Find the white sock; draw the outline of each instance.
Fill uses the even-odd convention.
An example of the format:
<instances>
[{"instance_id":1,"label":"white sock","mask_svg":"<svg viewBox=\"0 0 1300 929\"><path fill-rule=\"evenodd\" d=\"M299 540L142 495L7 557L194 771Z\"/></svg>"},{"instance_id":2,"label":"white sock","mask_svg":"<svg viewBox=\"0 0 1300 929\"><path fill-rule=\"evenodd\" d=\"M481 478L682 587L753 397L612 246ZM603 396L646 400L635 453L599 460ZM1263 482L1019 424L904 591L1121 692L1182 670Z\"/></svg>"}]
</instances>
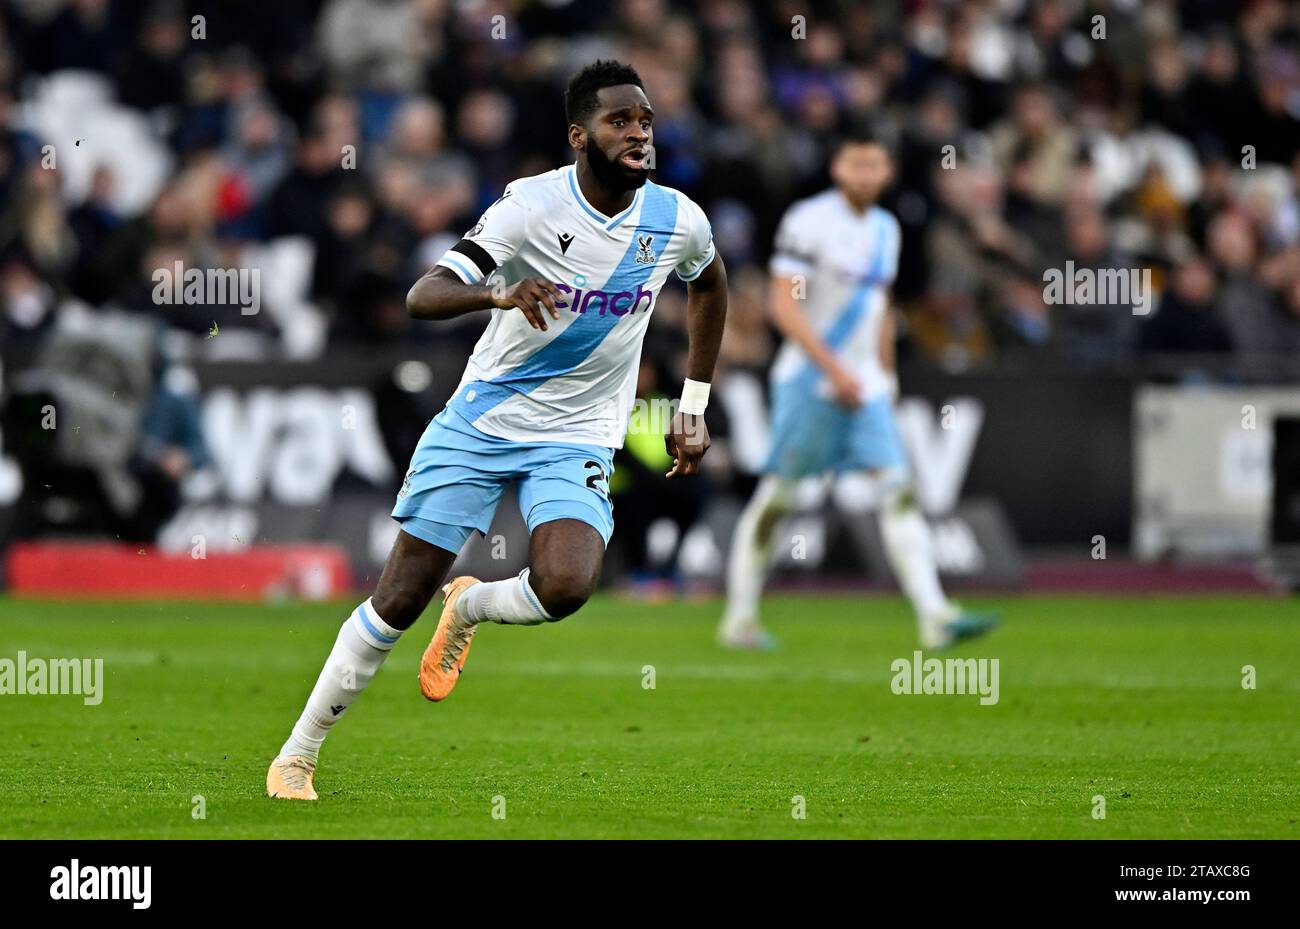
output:
<instances>
[{"instance_id":1,"label":"white sock","mask_svg":"<svg viewBox=\"0 0 1300 929\"><path fill-rule=\"evenodd\" d=\"M525 568L518 576L498 581L475 584L465 590L457 599L456 612L459 617L474 623L488 621L505 624L536 625L554 619L543 607L529 584L530 569Z\"/></svg>"},{"instance_id":2,"label":"white sock","mask_svg":"<svg viewBox=\"0 0 1300 929\"><path fill-rule=\"evenodd\" d=\"M911 603L923 632L951 619L957 612L956 608L947 598L940 583L932 549L929 529L913 498L911 488L904 486L889 495L879 514L879 523L888 560L901 587Z\"/></svg>"},{"instance_id":3,"label":"white sock","mask_svg":"<svg viewBox=\"0 0 1300 929\"><path fill-rule=\"evenodd\" d=\"M280 751L279 755L301 755L314 759L318 757L319 749L330 729L366 687L403 632L390 626L379 617L369 599L356 608L343 625L299 720Z\"/></svg>"},{"instance_id":4,"label":"white sock","mask_svg":"<svg viewBox=\"0 0 1300 929\"><path fill-rule=\"evenodd\" d=\"M723 632L735 632L757 621L760 597L766 579L776 525L790 509L793 495L794 482L770 475L762 478L753 496L742 513L736 528L727 567L727 604L723 620Z\"/></svg>"}]
</instances>

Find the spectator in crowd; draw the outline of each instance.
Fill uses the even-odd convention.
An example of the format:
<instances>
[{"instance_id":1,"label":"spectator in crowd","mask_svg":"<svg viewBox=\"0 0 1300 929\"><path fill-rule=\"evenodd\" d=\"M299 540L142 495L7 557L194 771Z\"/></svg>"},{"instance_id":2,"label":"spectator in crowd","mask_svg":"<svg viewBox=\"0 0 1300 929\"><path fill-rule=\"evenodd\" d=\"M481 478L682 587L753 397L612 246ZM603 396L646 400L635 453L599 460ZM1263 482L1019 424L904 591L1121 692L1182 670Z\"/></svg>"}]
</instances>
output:
<instances>
[{"instance_id":1,"label":"spectator in crowd","mask_svg":"<svg viewBox=\"0 0 1300 929\"><path fill-rule=\"evenodd\" d=\"M152 542L161 528L181 507L181 481L210 462L202 432L197 392L192 376L175 369L168 371L164 369L156 381L153 393L141 419L139 445L129 459L128 466L140 489L135 507L122 518L120 535L124 541Z\"/></svg>"},{"instance_id":2,"label":"spectator in crowd","mask_svg":"<svg viewBox=\"0 0 1300 929\"><path fill-rule=\"evenodd\" d=\"M327 226L327 205L332 193L346 175L342 167L343 149L332 147L329 134L313 124L307 136L299 141L295 155L295 164L268 197L266 220L267 231L272 237L304 236L317 242L325 237Z\"/></svg>"},{"instance_id":3,"label":"spectator in crowd","mask_svg":"<svg viewBox=\"0 0 1300 929\"><path fill-rule=\"evenodd\" d=\"M1058 332L1057 345L1068 358L1081 364L1094 366L1125 362L1130 359L1137 341L1136 320L1133 310L1141 295L1130 292L1128 302L1119 302L1123 294L1108 292L1091 303L1067 303L1056 306ZM1095 272L1097 281L1109 279L1105 272L1126 273L1137 265L1133 260L1119 254L1110 243L1103 215L1096 209L1082 208L1068 215L1066 220L1067 244L1064 253L1075 269Z\"/></svg>"},{"instance_id":4,"label":"spectator in crowd","mask_svg":"<svg viewBox=\"0 0 1300 929\"><path fill-rule=\"evenodd\" d=\"M1232 348L1231 337L1219 314L1216 304L1216 287L1213 272L1208 262L1198 256L1186 262L1175 270L1173 285L1164 296L1152 318L1145 323L1140 334L1139 349L1146 353L1166 352L1211 354L1229 352Z\"/></svg>"},{"instance_id":5,"label":"spectator in crowd","mask_svg":"<svg viewBox=\"0 0 1300 929\"><path fill-rule=\"evenodd\" d=\"M189 42L189 26L181 2L150 4L137 35L137 41L123 49L116 79L120 100L126 105L145 111L153 111L160 108L176 108L185 105L186 58Z\"/></svg>"},{"instance_id":6,"label":"spectator in crowd","mask_svg":"<svg viewBox=\"0 0 1300 929\"><path fill-rule=\"evenodd\" d=\"M1208 235L1210 255L1219 272L1221 279L1219 306L1236 350L1243 353L1268 352L1280 347L1275 329L1280 307L1273 295L1254 273L1258 248L1252 224L1242 212L1221 212L1211 224Z\"/></svg>"},{"instance_id":7,"label":"spectator in crowd","mask_svg":"<svg viewBox=\"0 0 1300 929\"><path fill-rule=\"evenodd\" d=\"M1074 130L1059 117L1061 107L1050 90L1042 84L1029 83L1016 90L1010 115L991 128L990 139L994 160L1004 178L1016 168L1026 176L1017 184L1027 197L1046 204L1059 204L1064 198L1077 157L1078 141Z\"/></svg>"}]
</instances>

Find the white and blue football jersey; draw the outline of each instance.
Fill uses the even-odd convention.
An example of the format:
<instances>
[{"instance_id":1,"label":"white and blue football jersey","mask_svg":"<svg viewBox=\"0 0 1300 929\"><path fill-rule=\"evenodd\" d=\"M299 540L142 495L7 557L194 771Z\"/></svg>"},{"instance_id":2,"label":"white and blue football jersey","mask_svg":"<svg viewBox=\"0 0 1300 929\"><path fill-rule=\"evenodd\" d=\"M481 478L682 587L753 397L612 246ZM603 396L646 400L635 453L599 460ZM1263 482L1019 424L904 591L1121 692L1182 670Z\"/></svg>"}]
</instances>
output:
<instances>
[{"instance_id":1,"label":"white and blue football jersey","mask_svg":"<svg viewBox=\"0 0 1300 929\"><path fill-rule=\"evenodd\" d=\"M642 343L656 299L671 270L686 282L698 276L714 258L711 228L702 210L685 195L647 180L627 209L613 217L604 216L584 199L577 182L574 165L512 182L471 231L437 262L472 286L499 272L509 286L526 277L539 277L557 284L559 321L546 316L548 331L533 330L521 311L494 309L449 406L483 433L515 442L556 441L621 447L634 400Z\"/></svg>"},{"instance_id":2,"label":"white and blue football jersey","mask_svg":"<svg viewBox=\"0 0 1300 929\"><path fill-rule=\"evenodd\" d=\"M888 302L889 290L896 276L901 238L900 226L893 214L875 205L858 214L838 189L831 189L791 205L781 221L769 267L773 275L803 278L805 290L800 306L812 326L844 366L861 380L868 402L888 391L888 380L880 361L880 336ZM829 387L821 371L796 342L787 339L778 354L771 375L774 385L786 384L798 379L821 396L829 396Z\"/></svg>"}]
</instances>

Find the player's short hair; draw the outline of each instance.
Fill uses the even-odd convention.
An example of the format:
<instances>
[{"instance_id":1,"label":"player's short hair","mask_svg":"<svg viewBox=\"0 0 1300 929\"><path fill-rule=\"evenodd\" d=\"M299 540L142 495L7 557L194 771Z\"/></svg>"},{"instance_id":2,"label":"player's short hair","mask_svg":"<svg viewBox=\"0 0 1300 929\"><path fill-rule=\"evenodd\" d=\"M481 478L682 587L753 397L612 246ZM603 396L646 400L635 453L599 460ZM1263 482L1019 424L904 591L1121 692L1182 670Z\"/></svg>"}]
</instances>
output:
<instances>
[{"instance_id":1,"label":"player's short hair","mask_svg":"<svg viewBox=\"0 0 1300 929\"><path fill-rule=\"evenodd\" d=\"M630 66L616 61L597 60L573 75L566 88L565 99L566 116L569 124L584 125L599 107L598 91L606 87L631 84L644 89L643 82L636 70Z\"/></svg>"},{"instance_id":2,"label":"player's short hair","mask_svg":"<svg viewBox=\"0 0 1300 929\"><path fill-rule=\"evenodd\" d=\"M853 145L873 145L881 147L890 158L894 159L894 153L891 141L882 135L866 127L851 127L838 136L834 147L834 153L839 154L847 147Z\"/></svg>"}]
</instances>

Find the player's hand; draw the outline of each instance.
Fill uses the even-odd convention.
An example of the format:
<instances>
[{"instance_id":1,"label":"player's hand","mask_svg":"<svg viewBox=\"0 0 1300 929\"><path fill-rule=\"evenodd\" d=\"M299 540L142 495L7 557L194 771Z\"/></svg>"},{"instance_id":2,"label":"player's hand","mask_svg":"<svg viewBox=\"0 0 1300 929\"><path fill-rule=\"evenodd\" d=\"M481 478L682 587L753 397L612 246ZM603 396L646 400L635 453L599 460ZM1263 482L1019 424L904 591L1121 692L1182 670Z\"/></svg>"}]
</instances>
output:
<instances>
[{"instance_id":1,"label":"player's hand","mask_svg":"<svg viewBox=\"0 0 1300 929\"><path fill-rule=\"evenodd\" d=\"M842 367L836 367L827 374L831 392L831 398L838 404L849 409L855 409L861 406L864 400L863 388L858 379Z\"/></svg>"},{"instance_id":2,"label":"player's hand","mask_svg":"<svg viewBox=\"0 0 1300 929\"><path fill-rule=\"evenodd\" d=\"M180 480L190 469L191 463L189 455L184 449L168 445L158 462L160 469L174 480Z\"/></svg>"},{"instance_id":3,"label":"player's hand","mask_svg":"<svg viewBox=\"0 0 1300 929\"><path fill-rule=\"evenodd\" d=\"M665 446L668 453L674 460L673 468L665 475L669 478L679 475L693 475L698 473L701 459L710 446L710 440L703 415L686 414L679 411L674 415L668 432L665 436Z\"/></svg>"},{"instance_id":4,"label":"player's hand","mask_svg":"<svg viewBox=\"0 0 1300 929\"><path fill-rule=\"evenodd\" d=\"M495 305L501 309L517 308L522 311L530 325L536 330L547 331L546 314L556 321L561 317L555 307L555 299L560 295L558 290L554 284L542 278L525 278L515 284L505 295L494 300Z\"/></svg>"}]
</instances>

